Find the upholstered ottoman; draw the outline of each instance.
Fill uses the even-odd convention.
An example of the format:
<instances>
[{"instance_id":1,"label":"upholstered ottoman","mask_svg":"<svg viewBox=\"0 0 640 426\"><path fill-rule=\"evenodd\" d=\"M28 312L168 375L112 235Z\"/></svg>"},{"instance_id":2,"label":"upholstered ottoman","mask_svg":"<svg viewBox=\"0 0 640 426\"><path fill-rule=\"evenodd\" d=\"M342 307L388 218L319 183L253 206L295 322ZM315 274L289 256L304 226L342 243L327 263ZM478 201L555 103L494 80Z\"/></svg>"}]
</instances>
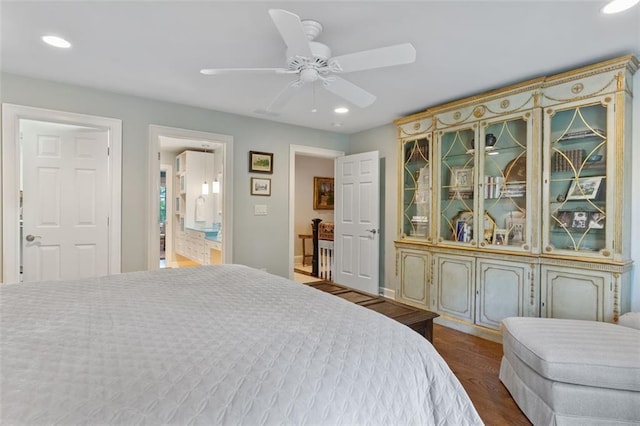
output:
<instances>
[{"instance_id":1,"label":"upholstered ottoman","mask_svg":"<svg viewBox=\"0 0 640 426\"><path fill-rule=\"evenodd\" d=\"M563 425L640 424L640 330L607 323L576 320L512 317L502 321L504 355L501 362L499 377L525 415L536 425Z\"/></svg>"}]
</instances>

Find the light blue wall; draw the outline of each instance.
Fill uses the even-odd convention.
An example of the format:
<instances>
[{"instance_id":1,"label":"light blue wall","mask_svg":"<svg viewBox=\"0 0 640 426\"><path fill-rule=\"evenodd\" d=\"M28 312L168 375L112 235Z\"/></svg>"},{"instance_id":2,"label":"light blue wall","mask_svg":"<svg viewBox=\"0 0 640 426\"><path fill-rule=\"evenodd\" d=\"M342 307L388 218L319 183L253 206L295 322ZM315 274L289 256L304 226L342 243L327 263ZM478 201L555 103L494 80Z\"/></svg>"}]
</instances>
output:
<instances>
[{"instance_id":1,"label":"light blue wall","mask_svg":"<svg viewBox=\"0 0 640 426\"><path fill-rule=\"evenodd\" d=\"M147 236L150 218L147 211L148 179L148 148L149 128L151 124L230 135L234 137L234 229L233 262L263 268L278 275L289 276L288 238L282 238L289 233L289 144L314 146L345 152L349 139L347 135L321 131L176 104L24 77L5 73L0 75L0 102L113 118L122 120L123 135L122 170L123 177L122 200L122 271L146 270L147 258ZM271 152L275 155L271 197L249 196L248 150ZM267 204L268 216L253 216L254 204Z\"/></svg>"}]
</instances>

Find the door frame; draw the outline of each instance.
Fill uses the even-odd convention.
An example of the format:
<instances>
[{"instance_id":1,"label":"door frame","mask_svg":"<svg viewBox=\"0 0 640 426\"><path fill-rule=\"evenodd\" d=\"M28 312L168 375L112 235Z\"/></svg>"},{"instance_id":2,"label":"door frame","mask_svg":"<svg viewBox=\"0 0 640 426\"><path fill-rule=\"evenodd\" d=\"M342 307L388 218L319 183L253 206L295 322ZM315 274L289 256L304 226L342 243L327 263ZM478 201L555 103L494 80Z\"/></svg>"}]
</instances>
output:
<instances>
[{"instance_id":1,"label":"door frame","mask_svg":"<svg viewBox=\"0 0 640 426\"><path fill-rule=\"evenodd\" d=\"M223 186L222 191L223 215L222 220L224 232L222 241L223 263L233 263L233 257L233 171L233 136L221 134L156 125L151 124L149 128L149 181L148 214L147 269L152 270L159 269L159 228L156 223L159 213L160 157L160 137L168 137L172 138L202 141L223 145Z\"/></svg>"},{"instance_id":2,"label":"door frame","mask_svg":"<svg viewBox=\"0 0 640 426\"><path fill-rule=\"evenodd\" d=\"M313 157L327 158L335 160L337 158L345 155L346 152L309 146L291 144L289 156L290 160L289 167L289 238L288 263L289 278L294 279L294 264L295 242L295 169L296 171L295 163L296 155L301 155ZM336 204L335 208L339 207ZM335 170L335 161L334 168Z\"/></svg>"},{"instance_id":3,"label":"door frame","mask_svg":"<svg viewBox=\"0 0 640 426\"><path fill-rule=\"evenodd\" d=\"M109 155L108 160L109 197L108 274L121 273L121 207L122 121L117 119L4 103L2 107L2 160L1 164L2 188L2 225L0 233L2 244L2 283L19 282L20 248L20 228L19 199L21 174L20 155L20 120L26 119L30 120L77 125L105 130L108 134Z\"/></svg>"}]
</instances>

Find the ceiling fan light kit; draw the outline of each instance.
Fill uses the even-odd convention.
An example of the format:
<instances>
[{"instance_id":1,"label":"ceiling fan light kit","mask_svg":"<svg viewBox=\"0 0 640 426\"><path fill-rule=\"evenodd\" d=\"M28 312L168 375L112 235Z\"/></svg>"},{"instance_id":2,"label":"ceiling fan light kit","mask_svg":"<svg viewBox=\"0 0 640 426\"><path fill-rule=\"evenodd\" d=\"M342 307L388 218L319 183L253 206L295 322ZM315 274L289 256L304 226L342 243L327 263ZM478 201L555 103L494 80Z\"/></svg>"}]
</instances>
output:
<instances>
[{"instance_id":1,"label":"ceiling fan light kit","mask_svg":"<svg viewBox=\"0 0 640 426\"><path fill-rule=\"evenodd\" d=\"M375 102L376 96L335 74L345 73L406 64L415 62L416 56L415 48L409 43L402 44L362 51L335 57L331 57L331 48L314 40L324 29L319 22L312 20L301 20L297 14L281 9L270 9L269 14L287 47L286 56L286 68L241 68L203 69L199 72L205 75L218 75L230 73L254 73L297 74L297 80L289 82L263 112L268 113L278 113L302 86L320 80L324 89L361 108L366 108Z\"/></svg>"}]
</instances>

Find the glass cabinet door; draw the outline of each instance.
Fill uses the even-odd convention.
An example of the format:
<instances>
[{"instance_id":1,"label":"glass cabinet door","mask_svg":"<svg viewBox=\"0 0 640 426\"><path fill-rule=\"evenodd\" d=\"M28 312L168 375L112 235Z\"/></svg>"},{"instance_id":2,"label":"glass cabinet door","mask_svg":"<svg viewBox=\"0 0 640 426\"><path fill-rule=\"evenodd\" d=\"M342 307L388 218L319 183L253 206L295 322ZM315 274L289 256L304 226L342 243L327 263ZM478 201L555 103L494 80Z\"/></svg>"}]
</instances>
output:
<instances>
[{"instance_id":1,"label":"glass cabinet door","mask_svg":"<svg viewBox=\"0 0 640 426\"><path fill-rule=\"evenodd\" d=\"M606 191L608 138L607 131L607 116L611 113L605 103L598 102L545 113L545 134L548 144L546 155L545 197L549 203L545 213L546 221L544 225L545 239L545 252L565 251L574 254L595 254L607 248L606 232L607 221Z\"/></svg>"},{"instance_id":2,"label":"glass cabinet door","mask_svg":"<svg viewBox=\"0 0 640 426\"><path fill-rule=\"evenodd\" d=\"M488 123L481 131L480 138L483 142L481 150L479 193L479 209L483 213L481 247L489 246L500 249L529 250L528 238L527 213L528 186L527 171L527 152L531 131L532 119L527 120L523 117L517 117L512 119Z\"/></svg>"},{"instance_id":3,"label":"glass cabinet door","mask_svg":"<svg viewBox=\"0 0 640 426\"><path fill-rule=\"evenodd\" d=\"M426 137L418 139L402 141L403 164L402 197L402 231L403 237L416 238L431 240L430 229L431 193L431 167L430 140Z\"/></svg>"},{"instance_id":4,"label":"glass cabinet door","mask_svg":"<svg viewBox=\"0 0 640 426\"><path fill-rule=\"evenodd\" d=\"M438 234L440 243L466 244L470 245L475 243L476 235L476 227L474 223L474 214L475 210L474 199L475 132L474 128L462 128L455 130L444 131L439 134L439 156L440 160L439 171L439 211Z\"/></svg>"}]
</instances>

